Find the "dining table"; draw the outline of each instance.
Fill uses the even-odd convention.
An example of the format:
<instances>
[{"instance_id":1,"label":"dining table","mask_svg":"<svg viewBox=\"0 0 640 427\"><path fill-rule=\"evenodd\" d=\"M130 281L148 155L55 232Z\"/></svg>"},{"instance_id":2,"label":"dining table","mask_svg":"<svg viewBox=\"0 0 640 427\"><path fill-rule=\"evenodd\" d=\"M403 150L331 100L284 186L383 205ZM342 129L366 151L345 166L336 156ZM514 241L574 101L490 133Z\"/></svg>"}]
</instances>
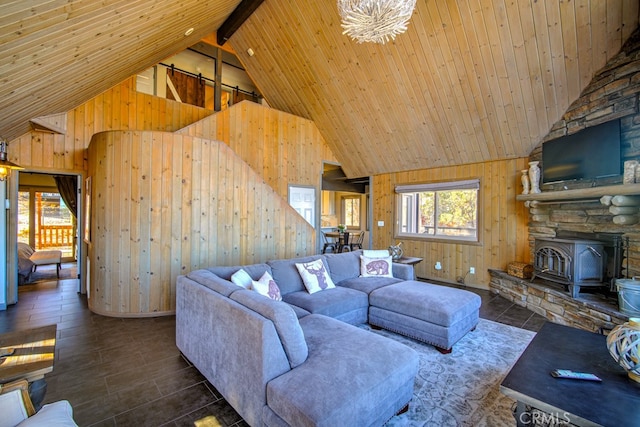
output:
<instances>
[{"instance_id":1,"label":"dining table","mask_svg":"<svg viewBox=\"0 0 640 427\"><path fill-rule=\"evenodd\" d=\"M349 242L351 236L350 232L342 233L335 231L330 231L324 233L327 238L333 239L337 245L336 252L343 252L345 247L350 249Z\"/></svg>"}]
</instances>

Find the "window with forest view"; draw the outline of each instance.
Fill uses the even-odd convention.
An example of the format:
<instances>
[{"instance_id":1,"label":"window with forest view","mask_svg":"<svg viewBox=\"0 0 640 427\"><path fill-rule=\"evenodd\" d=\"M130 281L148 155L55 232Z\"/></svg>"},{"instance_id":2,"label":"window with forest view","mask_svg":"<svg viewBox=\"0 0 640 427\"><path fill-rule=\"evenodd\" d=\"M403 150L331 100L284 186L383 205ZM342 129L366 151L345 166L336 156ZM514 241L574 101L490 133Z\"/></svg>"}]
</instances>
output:
<instances>
[{"instance_id":1,"label":"window with forest view","mask_svg":"<svg viewBox=\"0 0 640 427\"><path fill-rule=\"evenodd\" d=\"M360 197L343 197L342 200L343 224L345 224L347 228L360 229Z\"/></svg>"},{"instance_id":2,"label":"window with forest view","mask_svg":"<svg viewBox=\"0 0 640 427\"><path fill-rule=\"evenodd\" d=\"M398 223L397 236L412 237L430 239L444 239L468 241L478 241L478 202L479 180L425 184L405 185L396 186L396 192Z\"/></svg>"}]
</instances>

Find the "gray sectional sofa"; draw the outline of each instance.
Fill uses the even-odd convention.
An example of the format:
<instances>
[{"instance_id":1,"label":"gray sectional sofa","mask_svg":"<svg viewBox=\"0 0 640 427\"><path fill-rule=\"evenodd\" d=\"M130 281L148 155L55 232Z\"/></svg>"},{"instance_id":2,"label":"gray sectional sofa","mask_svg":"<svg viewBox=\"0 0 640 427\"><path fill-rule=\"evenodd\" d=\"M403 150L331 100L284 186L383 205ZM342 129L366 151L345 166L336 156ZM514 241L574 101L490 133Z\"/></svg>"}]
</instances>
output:
<instances>
[{"instance_id":1,"label":"gray sectional sofa","mask_svg":"<svg viewBox=\"0 0 640 427\"><path fill-rule=\"evenodd\" d=\"M270 261L263 264L202 269L177 278L176 343L181 352L216 388L250 426L337 426L350 425L367 426L380 425L405 408L411 399L418 366L418 354L409 347L354 325L371 323L448 349L477 323L480 299L471 292L413 281L413 266L393 264L391 277L361 277L361 250L348 253L320 255L302 258ZM336 286L312 293L308 292L296 264L320 260ZM231 282L231 276L241 269L257 282L267 271L278 286L283 301L276 301Z\"/></svg>"}]
</instances>

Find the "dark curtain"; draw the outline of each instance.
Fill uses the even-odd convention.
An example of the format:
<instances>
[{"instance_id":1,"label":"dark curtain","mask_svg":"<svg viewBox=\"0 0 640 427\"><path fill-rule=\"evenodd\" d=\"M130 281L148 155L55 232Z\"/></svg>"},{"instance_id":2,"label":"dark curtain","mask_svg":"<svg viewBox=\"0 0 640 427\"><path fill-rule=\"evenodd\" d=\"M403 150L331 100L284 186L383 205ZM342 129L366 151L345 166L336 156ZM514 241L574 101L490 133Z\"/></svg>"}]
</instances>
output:
<instances>
[{"instance_id":1,"label":"dark curtain","mask_svg":"<svg viewBox=\"0 0 640 427\"><path fill-rule=\"evenodd\" d=\"M59 192L66 205L69 209L76 220L77 218L77 177L70 175L55 175L54 178Z\"/></svg>"}]
</instances>

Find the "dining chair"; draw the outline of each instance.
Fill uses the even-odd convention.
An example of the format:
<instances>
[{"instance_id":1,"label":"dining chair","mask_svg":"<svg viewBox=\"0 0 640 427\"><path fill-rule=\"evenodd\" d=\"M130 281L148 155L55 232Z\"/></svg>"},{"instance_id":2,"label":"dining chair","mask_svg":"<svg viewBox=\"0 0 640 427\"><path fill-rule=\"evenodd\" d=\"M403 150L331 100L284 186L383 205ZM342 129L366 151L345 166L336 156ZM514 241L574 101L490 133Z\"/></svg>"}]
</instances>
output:
<instances>
[{"instance_id":1,"label":"dining chair","mask_svg":"<svg viewBox=\"0 0 640 427\"><path fill-rule=\"evenodd\" d=\"M351 248L349 242L350 237L350 233L348 232L344 232L343 234L342 232L342 236L340 239L338 247L338 252L343 252L346 248L346 250L351 251Z\"/></svg>"},{"instance_id":2,"label":"dining chair","mask_svg":"<svg viewBox=\"0 0 640 427\"><path fill-rule=\"evenodd\" d=\"M363 249L363 243L365 232L366 231L360 231L357 237L355 237L353 242L349 244L351 252L357 249Z\"/></svg>"},{"instance_id":3,"label":"dining chair","mask_svg":"<svg viewBox=\"0 0 640 427\"><path fill-rule=\"evenodd\" d=\"M329 239L324 232L321 231L321 233L323 241L323 245L322 254L326 253L327 249L331 249L331 252L336 252L337 248L338 242L330 241Z\"/></svg>"}]
</instances>

